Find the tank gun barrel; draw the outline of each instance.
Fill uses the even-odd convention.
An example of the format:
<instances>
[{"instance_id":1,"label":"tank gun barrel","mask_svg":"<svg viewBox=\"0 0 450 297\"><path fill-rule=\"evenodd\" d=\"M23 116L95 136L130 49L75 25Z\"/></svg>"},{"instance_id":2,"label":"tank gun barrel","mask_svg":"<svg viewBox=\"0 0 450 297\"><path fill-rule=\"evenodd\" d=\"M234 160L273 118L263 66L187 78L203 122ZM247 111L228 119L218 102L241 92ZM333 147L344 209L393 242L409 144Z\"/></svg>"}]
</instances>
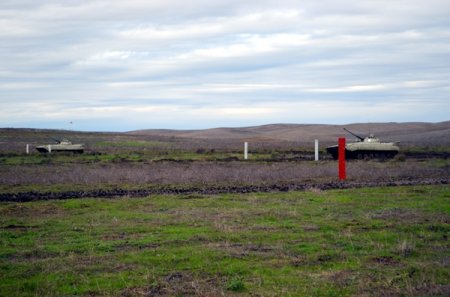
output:
<instances>
[{"instance_id":1,"label":"tank gun barrel","mask_svg":"<svg viewBox=\"0 0 450 297\"><path fill-rule=\"evenodd\" d=\"M57 142L57 143L61 143L61 140L58 139L54 137L50 136L49 137L49 138Z\"/></svg>"},{"instance_id":2,"label":"tank gun barrel","mask_svg":"<svg viewBox=\"0 0 450 297\"><path fill-rule=\"evenodd\" d=\"M356 137L362 141L364 140L364 138L352 132L345 128L343 128L345 131Z\"/></svg>"}]
</instances>

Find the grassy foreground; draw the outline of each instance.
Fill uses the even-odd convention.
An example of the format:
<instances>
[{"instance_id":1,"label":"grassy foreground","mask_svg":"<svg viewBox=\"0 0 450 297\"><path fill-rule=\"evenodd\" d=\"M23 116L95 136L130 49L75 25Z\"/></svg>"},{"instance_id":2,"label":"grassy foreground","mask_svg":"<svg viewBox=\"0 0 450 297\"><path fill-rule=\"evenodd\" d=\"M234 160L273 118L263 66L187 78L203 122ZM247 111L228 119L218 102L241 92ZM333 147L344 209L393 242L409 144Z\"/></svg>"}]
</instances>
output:
<instances>
[{"instance_id":1,"label":"grassy foreground","mask_svg":"<svg viewBox=\"0 0 450 297\"><path fill-rule=\"evenodd\" d=\"M449 246L450 224L450 187L436 186L377 188L325 191L314 190L303 192L205 196L154 196L145 198L83 199L0 204L0 296L247 296L414 296L421 295L448 296L450 292L450 251Z\"/></svg>"}]
</instances>

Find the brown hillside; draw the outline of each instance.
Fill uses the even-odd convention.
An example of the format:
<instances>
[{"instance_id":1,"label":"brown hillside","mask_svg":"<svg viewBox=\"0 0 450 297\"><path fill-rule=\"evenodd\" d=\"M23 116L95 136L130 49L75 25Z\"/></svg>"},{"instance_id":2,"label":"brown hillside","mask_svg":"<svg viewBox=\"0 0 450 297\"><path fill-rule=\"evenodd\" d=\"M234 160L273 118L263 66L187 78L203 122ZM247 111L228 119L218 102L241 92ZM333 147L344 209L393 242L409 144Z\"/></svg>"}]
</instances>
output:
<instances>
[{"instance_id":1,"label":"brown hillside","mask_svg":"<svg viewBox=\"0 0 450 297\"><path fill-rule=\"evenodd\" d=\"M236 128L219 128L200 130L141 130L128 132L129 134L140 135L148 135L171 136L196 139L227 139L254 140L310 142L315 139L319 139L323 142L334 142L338 137L343 136L349 139L356 138L343 130L344 127L361 136L365 136L372 133L384 141L398 141L409 144L450 145L450 121L445 122L435 123L412 122L408 123L358 123L343 125L301 124L274 124L250 127Z\"/></svg>"}]
</instances>

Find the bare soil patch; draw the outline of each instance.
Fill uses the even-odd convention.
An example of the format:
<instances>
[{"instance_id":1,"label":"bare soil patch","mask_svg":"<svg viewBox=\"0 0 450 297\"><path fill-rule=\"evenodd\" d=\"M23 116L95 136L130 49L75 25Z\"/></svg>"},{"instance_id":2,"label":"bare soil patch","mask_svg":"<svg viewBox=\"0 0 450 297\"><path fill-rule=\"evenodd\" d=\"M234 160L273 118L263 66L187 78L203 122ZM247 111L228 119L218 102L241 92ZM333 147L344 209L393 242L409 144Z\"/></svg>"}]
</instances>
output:
<instances>
[{"instance_id":1,"label":"bare soil patch","mask_svg":"<svg viewBox=\"0 0 450 297\"><path fill-rule=\"evenodd\" d=\"M371 262L382 265L389 266L396 266L401 264L401 262L391 256L382 256L378 257L375 257L371 259Z\"/></svg>"},{"instance_id":2,"label":"bare soil patch","mask_svg":"<svg viewBox=\"0 0 450 297\"><path fill-rule=\"evenodd\" d=\"M151 286L130 288L125 289L121 294L122 297L147 296L187 296L210 297L223 296L225 295L224 290L225 278L217 277L207 277L209 276L200 277L188 272L178 271L180 272L173 272L161 279Z\"/></svg>"},{"instance_id":3,"label":"bare soil patch","mask_svg":"<svg viewBox=\"0 0 450 297\"><path fill-rule=\"evenodd\" d=\"M127 196L130 197L143 197L152 195L169 194L184 194L182 195L192 194L211 195L225 193L243 193L266 192L276 192L303 191L313 187L320 190L343 189L367 187L394 186L417 185L425 185L448 184L450 180L444 179L429 179L425 180L419 179L404 179L388 181L370 182L353 182L297 183L263 185L223 186L216 186L190 187L155 187L148 189L129 190L127 189L116 189L83 191L40 192L6 193L0 193L0 201L19 202L23 202L39 200L70 199L81 198L110 198Z\"/></svg>"}]
</instances>

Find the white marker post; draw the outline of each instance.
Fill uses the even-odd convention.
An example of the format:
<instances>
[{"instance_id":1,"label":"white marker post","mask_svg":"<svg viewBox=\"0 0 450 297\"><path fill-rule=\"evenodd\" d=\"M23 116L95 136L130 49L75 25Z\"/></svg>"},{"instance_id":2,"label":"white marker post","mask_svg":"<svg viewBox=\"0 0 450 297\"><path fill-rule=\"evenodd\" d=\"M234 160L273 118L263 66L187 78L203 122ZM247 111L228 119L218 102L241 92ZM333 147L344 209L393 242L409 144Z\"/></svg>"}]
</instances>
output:
<instances>
[{"instance_id":1,"label":"white marker post","mask_svg":"<svg viewBox=\"0 0 450 297\"><path fill-rule=\"evenodd\" d=\"M48 152L51 153L51 145L48 145Z\"/></svg>"},{"instance_id":2,"label":"white marker post","mask_svg":"<svg viewBox=\"0 0 450 297\"><path fill-rule=\"evenodd\" d=\"M244 159L247 160L248 158L248 142L245 142L244 145Z\"/></svg>"},{"instance_id":3,"label":"white marker post","mask_svg":"<svg viewBox=\"0 0 450 297\"><path fill-rule=\"evenodd\" d=\"M29 154L29 144L26 144L26 154Z\"/></svg>"},{"instance_id":4,"label":"white marker post","mask_svg":"<svg viewBox=\"0 0 450 297\"><path fill-rule=\"evenodd\" d=\"M319 159L319 140L317 139L315 139L315 161L318 161Z\"/></svg>"}]
</instances>

